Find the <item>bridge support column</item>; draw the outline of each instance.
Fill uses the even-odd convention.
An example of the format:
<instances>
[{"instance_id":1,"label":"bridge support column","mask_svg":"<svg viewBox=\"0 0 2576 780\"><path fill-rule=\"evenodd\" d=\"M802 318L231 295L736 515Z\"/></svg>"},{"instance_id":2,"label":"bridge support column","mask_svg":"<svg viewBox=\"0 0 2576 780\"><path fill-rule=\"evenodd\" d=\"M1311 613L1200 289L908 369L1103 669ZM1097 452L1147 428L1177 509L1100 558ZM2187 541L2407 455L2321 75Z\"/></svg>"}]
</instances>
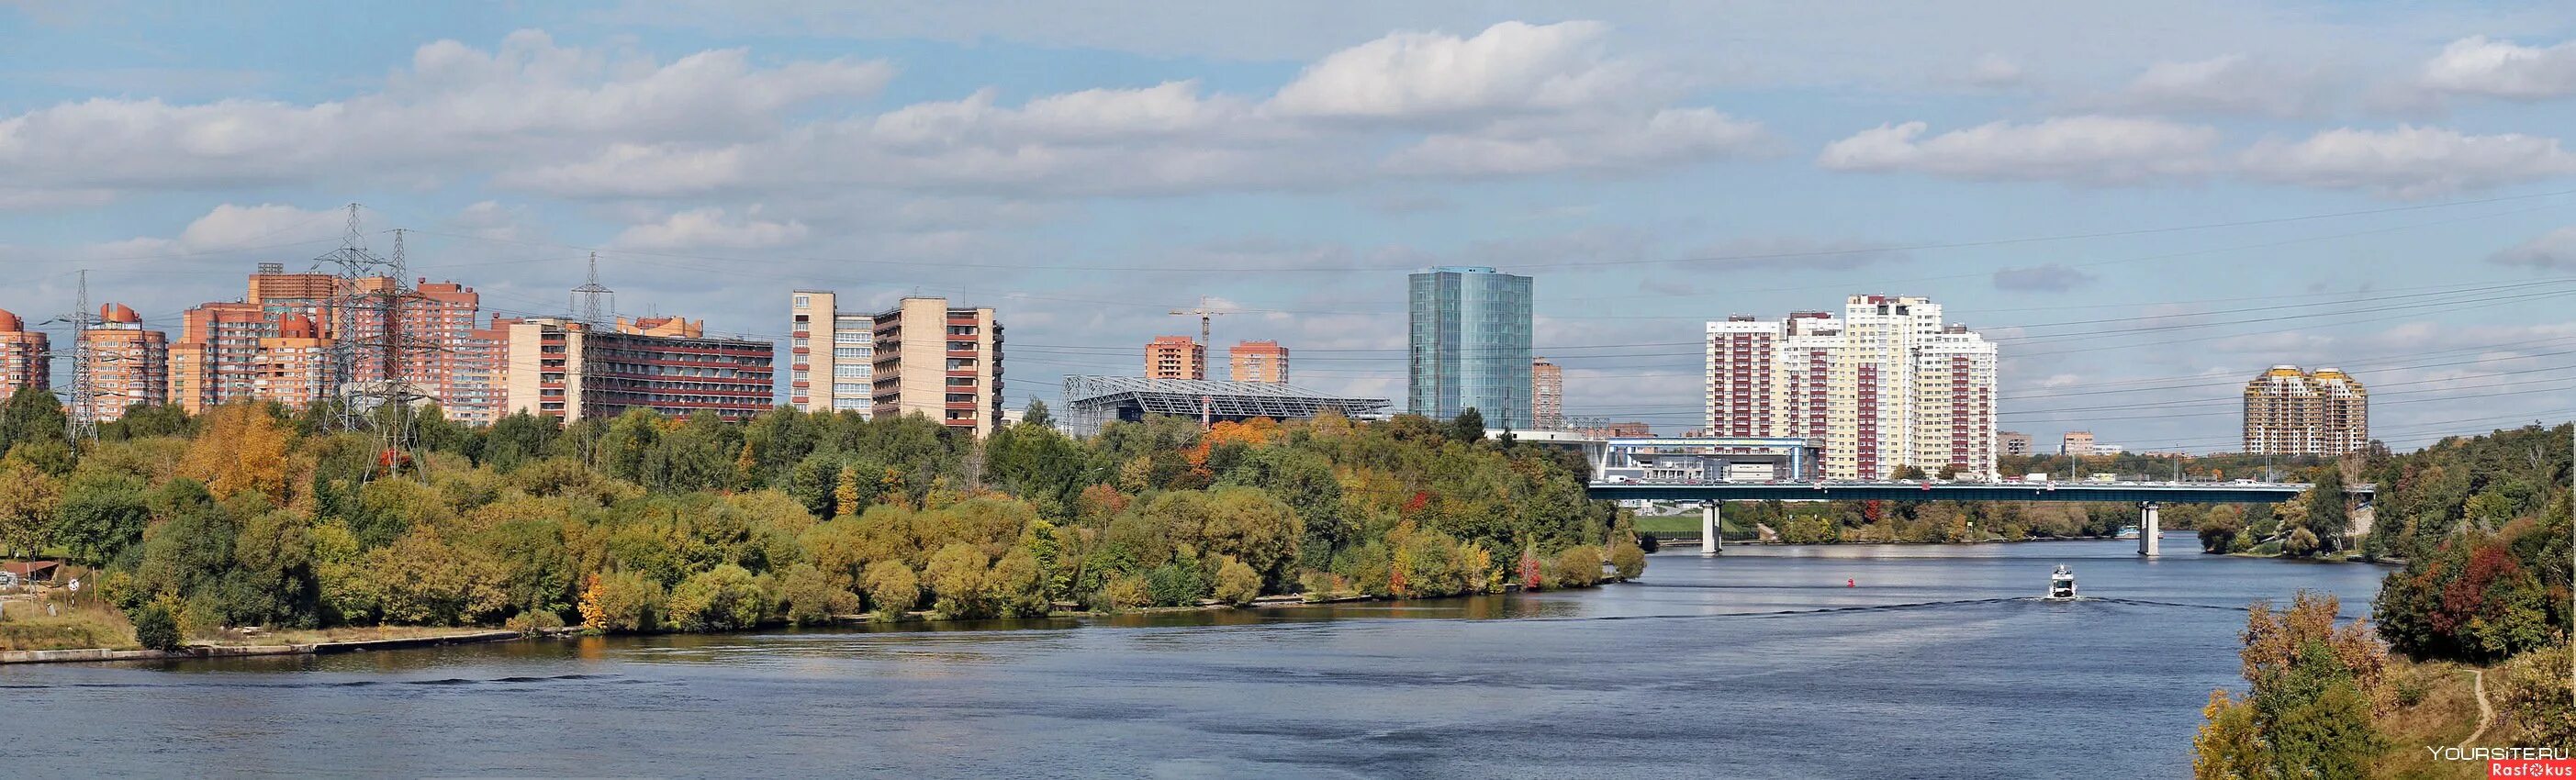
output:
<instances>
[{"instance_id":1,"label":"bridge support column","mask_svg":"<svg viewBox=\"0 0 2576 780\"><path fill-rule=\"evenodd\" d=\"M1720 506L1721 502L1709 501L1703 503L1701 554L1706 555L1716 555L1722 550Z\"/></svg>"},{"instance_id":2,"label":"bridge support column","mask_svg":"<svg viewBox=\"0 0 2576 780\"><path fill-rule=\"evenodd\" d=\"M2152 557L2160 555L2160 531L2159 504L2155 502L2141 502L2141 518L2139 526L2139 542L2138 555Z\"/></svg>"}]
</instances>

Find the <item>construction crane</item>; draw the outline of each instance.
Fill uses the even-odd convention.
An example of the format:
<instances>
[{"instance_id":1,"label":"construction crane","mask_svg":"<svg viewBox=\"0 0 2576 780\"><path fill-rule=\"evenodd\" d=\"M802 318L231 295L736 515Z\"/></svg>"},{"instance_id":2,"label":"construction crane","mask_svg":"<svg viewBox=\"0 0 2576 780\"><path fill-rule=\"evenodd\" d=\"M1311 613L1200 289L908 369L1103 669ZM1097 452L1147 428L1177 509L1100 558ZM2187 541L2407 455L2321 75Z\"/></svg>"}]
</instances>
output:
<instances>
[{"instance_id":1,"label":"construction crane","mask_svg":"<svg viewBox=\"0 0 2576 780\"><path fill-rule=\"evenodd\" d=\"M1200 372L1200 379L1204 380L1208 362L1208 356L1213 350L1212 335L1212 317L1228 313L1212 308L1212 300L1206 296L1201 296L1197 307L1189 309L1175 309L1168 313L1174 316L1195 316L1199 319L1201 330L1198 340L1200 350L1198 367ZM1202 395L1202 430L1212 428L1212 396Z\"/></svg>"}]
</instances>

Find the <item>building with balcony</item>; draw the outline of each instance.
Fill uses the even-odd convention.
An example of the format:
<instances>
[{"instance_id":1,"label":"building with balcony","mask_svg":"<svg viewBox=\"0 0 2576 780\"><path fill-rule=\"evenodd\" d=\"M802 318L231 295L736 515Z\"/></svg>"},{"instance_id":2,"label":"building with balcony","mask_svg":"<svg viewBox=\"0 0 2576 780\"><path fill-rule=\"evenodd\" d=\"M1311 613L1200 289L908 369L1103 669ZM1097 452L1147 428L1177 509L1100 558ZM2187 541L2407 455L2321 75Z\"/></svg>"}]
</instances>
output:
<instances>
[{"instance_id":1,"label":"building with balcony","mask_svg":"<svg viewBox=\"0 0 2576 780\"><path fill-rule=\"evenodd\" d=\"M1156 336L1145 347L1144 377L1154 379L1202 380L1206 378L1206 346L1191 337L1185 336Z\"/></svg>"},{"instance_id":2,"label":"building with balcony","mask_svg":"<svg viewBox=\"0 0 2576 780\"><path fill-rule=\"evenodd\" d=\"M906 297L893 309L873 315L872 393L873 415L919 415L979 437L993 432L1003 417L1003 329L992 308L952 307L944 297Z\"/></svg>"},{"instance_id":3,"label":"building with balcony","mask_svg":"<svg viewBox=\"0 0 2576 780\"><path fill-rule=\"evenodd\" d=\"M1532 427L1541 430L1561 430L1564 424L1562 367L1543 358L1535 358L1532 363Z\"/></svg>"},{"instance_id":4,"label":"building with balcony","mask_svg":"<svg viewBox=\"0 0 2576 780\"><path fill-rule=\"evenodd\" d=\"M772 342L705 336L702 322L673 318L619 319L613 328L562 318L496 319L493 329L505 334L504 404L509 411L555 417L567 423L585 419L607 419L640 407L673 418L708 410L729 421L743 421L772 407L776 345Z\"/></svg>"},{"instance_id":5,"label":"building with balcony","mask_svg":"<svg viewBox=\"0 0 2576 780\"><path fill-rule=\"evenodd\" d=\"M2368 392L2361 382L2336 368L2322 368L2310 373L2290 364L2272 367L2248 383L2243 394L2243 444L2245 454L2336 456L2367 450L2370 439L2368 425Z\"/></svg>"},{"instance_id":6,"label":"building with balcony","mask_svg":"<svg viewBox=\"0 0 2576 780\"><path fill-rule=\"evenodd\" d=\"M48 336L44 332L27 330L18 315L0 310L0 399L5 399L22 388L50 389L50 357Z\"/></svg>"},{"instance_id":7,"label":"building with balcony","mask_svg":"<svg viewBox=\"0 0 2576 780\"><path fill-rule=\"evenodd\" d=\"M1229 351L1230 380L1238 382L1289 383L1289 350L1274 340L1246 340L1234 345Z\"/></svg>"},{"instance_id":8,"label":"building with balcony","mask_svg":"<svg viewBox=\"0 0 2576 780\"><path fill-rule=\"evenodd\" d=\"M790 293L789 404L809 413L851 413L866 417L874 412L874 374L875 312L841 312L837 306L837 294L831 291L799 289Z\"/></svg>"},{"instance_id":9,"label":"building with balcony","mask_svg":"<svg viewBox=\"0 0 2576 780\"><path fill-rule=\"evenodd\" d=\"M169 346L166 332L147 329L139 315L126 305L111 303L101 306L96 324L79 335L86 352L86 367L94 393L90 398L73 398L75 417L94 422L118 420L129 407L137 405L158 405L168 403Z\"/></svg>"},{"instance_id":10,"label":"building with balcony","mask_svg":"<svg viewBox=\"0 0 2576 780\"><path fill-rule=\"evenodd\" d=\"M1884 479L1903 466L1993 478L1996 454L1995 420L1996 348L1963 325L1943 323L1941 306L1919 296L1849 295L1841 315L1820 311L1793 312L1782 320L1765 321L1743 314L1707 323L1707 432L1713 436L1810 438L1822 440L1821 473L1831 479Z\"/></svg>"}]
</instances>

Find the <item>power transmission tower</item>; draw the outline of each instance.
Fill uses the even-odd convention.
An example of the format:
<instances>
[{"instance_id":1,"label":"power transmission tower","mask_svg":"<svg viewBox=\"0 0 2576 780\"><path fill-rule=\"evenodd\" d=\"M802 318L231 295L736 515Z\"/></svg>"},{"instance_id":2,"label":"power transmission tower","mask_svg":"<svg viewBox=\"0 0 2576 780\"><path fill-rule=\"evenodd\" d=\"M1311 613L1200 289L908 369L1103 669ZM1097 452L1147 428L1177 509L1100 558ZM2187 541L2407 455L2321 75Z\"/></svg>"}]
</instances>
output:
<instances>
[{"instance_id":1,"label":"power transmission tower","mask_svg":"<svg viewBox=\"0 0 2576 780\"><path fill-rule=\"evenodd\" d=\"M1212 317L1228 313L1213 309L1207 296L1201 296L1198 306L1189 310L1176 309L1169 312L1172 316L1197 316L1201 325L1201 331L1197 342L1200 346L1199 362L1200 380L1206 379L1210 354L1213 350L1212 338ZM1212 396L1202 395L1202 429L1212 428Z\"/></svg>"},{"instance_id":2,"label":"power transmission tower","mask_svg":"<svg viewBox=\"0 0 2576 780\"><path fill-rule=\"evenodd\" d=\"M312 403L336 403L340 430L372 429L376 452L362 475L362 482L405 473L425 477L417 466L427 461L417 449L417 419L412 405L428 397L412 384L406 355L442 349L445 345L423 344L407 328L403 309L419 294L407 277L404 231L397 229L392 257L379 257L366 248L359 214L360 204L350 203L342 247L315 259L316 267L329 266L336 277L327 318L331 347L322 396Z\"/></svg>"},{"instance_id":3,"label":"power transmission tower","mask_svg":"<svg viewBox=\"0 0 2576 780\"><path fill-rule=\"evenodd\" d=\"M572 289L572 309L580 315L583 322L595 325L602 324L604 313L614 309L613 291L600 283L597 253L593 252L589 254L587 283Z\"/></svg>"},{"instance_id":4,"label":"power transmission tower","mask_svg":"<svg viewBox=\"0 0 2576 780\"><path fill-rule=\"evenodd\" d=\"M66 438L77 456L83 439L95 439L94 403L98 395L92 368L93 356L88 332L93 329L95 314L90 307L90 298L86 282L86 269L79 272L76 307L70 315L61 319L71 325L73 346L73 382L67 393Z\"/></svg>"}]
</instances>

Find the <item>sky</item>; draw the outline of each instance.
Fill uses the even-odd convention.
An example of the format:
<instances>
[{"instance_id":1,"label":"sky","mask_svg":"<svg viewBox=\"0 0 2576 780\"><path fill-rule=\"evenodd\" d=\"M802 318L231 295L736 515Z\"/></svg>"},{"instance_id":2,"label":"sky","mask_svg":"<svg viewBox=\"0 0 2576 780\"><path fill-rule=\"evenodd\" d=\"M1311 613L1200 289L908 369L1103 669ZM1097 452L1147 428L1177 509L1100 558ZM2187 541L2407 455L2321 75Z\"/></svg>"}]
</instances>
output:
<instances>
[{"instance_id":1,"label":"sky","mask_svg":"<svg viewBox=\"0 0 2576 780\"><path fill-rule=\"evenodd\" d=\"M1483 265L1535 276L1537 352L1566 367L1567 414L1649 422L1666 434L1702 424L1705 321L1837 307L1848 294L1924 295L2001 345L2001 426L2049 441L2074 428L2133 449L2235 450L2242 383L2272 364L2342 367L2373 388L2373 435L2403 450L2446 436L2576 416L2576 155L2560 139L2576 122L2576 7L2564 3L2012 2L1118 2L862 4L792 0L353 4L0 1L0 306L39 323L72 310L82 270L95 300L124 302L167 329L189 305L236 298L258 262L305 268L341 243L352 202L367 246L389 254L398 227L412 274L471 285L501 314L561 314L592 253L621 313L703 317L714 332L783 339L791 288L833 289L867 309L918 293L997 309L1006 329L1006 404L1057 400L1064 373L1135 374L1147 339L1197 327L1171 310L1216 307L1215 344L1274 338L1292 350L1292 378L1315 389L1404 400L1405 273L1431 265Z\"/></svg>"}]
</instances>

